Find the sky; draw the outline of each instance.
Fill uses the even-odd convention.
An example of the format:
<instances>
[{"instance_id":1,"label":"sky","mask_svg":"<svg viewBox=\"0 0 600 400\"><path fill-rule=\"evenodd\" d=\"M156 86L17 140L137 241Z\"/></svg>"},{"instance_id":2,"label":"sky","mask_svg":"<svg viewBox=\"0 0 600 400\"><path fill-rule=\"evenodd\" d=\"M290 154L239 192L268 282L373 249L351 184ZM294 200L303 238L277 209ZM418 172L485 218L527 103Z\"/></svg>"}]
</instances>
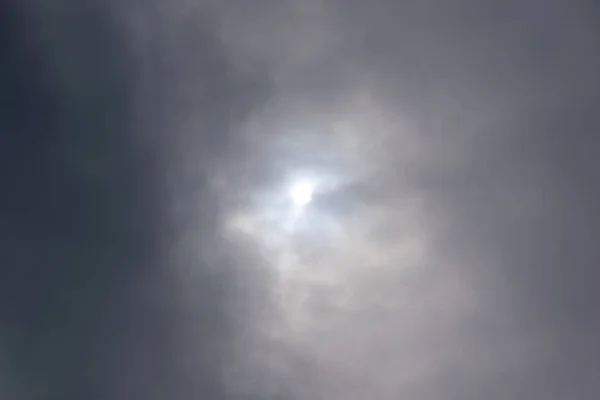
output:
<instances>
[{"instance_id":1,"label":"sky","mask_svg":"<svg viewBox=\"0 0 600 400\"><path fill-rule=\"evenodd\" d=\"M0 397L8 399L135 399L361 400L596 399L600 393L600 315L597 311L600 255L600 163L596 153L600 123L600 7L590 0L394 0L173 0L169 3L59 0L54 7L34 0L20 4L7 1L0 11L0 190Z\"/></svg>"}]
</instances>

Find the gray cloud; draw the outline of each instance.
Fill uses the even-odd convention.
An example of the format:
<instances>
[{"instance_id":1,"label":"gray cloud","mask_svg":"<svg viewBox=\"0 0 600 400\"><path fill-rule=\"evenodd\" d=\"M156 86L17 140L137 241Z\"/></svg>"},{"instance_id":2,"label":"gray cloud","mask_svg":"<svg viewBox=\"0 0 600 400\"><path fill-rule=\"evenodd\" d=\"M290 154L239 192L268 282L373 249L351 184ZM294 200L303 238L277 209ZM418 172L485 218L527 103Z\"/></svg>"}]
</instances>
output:
<instances>
[{"instance_id":1,"label":"gray cloud","mask_svg":"<svg viewBox=\"0 0 600 400\"><path fill-rule=\"evenodd\" d=\"M342 170L375 195L357 198L351 211L335 220L344 237L320 246L292 239L273 242L252 216L238 226L260 246L271 246L266 259L283 276L273 287L284 313L274 324L287 326L289 347L300 347L318 373L317 392L328 398L477 398L484 397L561 398L573 393L582 398L592 398L596 390L589 363L595 358L592 338L597 326L592 311L596 256L593 239L595 166L592 134L597 122L594 114L598 56L595 47L595 21L582 5L522 3L476 2L342 2L322 4L318 20L324 26L314 30L335 41L311 39L299 29L290 45L274 26L246 18L241 25L249 35L274 37L278 44L258 40L268 51L258 52L279 79L270 102L276 106L256 109L260 122L249 125L247 134L258 148L291 141L306 135L322 136L321 143L335 142L330 158L342 153L351 160ZM302 63L289 54L304 38L311 47L310 60ZM316 143L312 149L296 148L301 153L290 168L303 168L302 160L323 149ZM304 23L282 12L280 18L291 32ZM242 37L239 47L254 49ZM262 158L250 162L260 168Z\"/></svg>"},{"instance_id":2,"label":"gray cloud","mask_svg":"<svg viewBox=\"0 0 600 400\"><path fill-rule=\"evenodd\" d=\"M137 217L128 223L144 240L113 239L125 247L145 247L115 262L107 281L127 281L114 287L115 321L101 323L101 332L116 331L105 349L117 350L115 366L101 356L81 356L111 364L112 373L86 372L111 388L102 393L114 398L398 399L593 399L598 394L596 292L598 167L595 154L598 92L597 10L584 2L440 1L188 1L178 0L163 6L132 3L115 7L129 49L130 113L117 129L141 150L132 155L139 164L122 167L130 181L143 181L117 208ZM287 191L297 178L315 184L314 201L303 209L291 203ZM58 70L66 77L83 68L70 87L93 89L82 84L103 73L75 63ZM66 238L65 244L88 246L86 266L104 253L89 239ZM79 130L89 130L103 119L90 114ZM97 193L117 193L122 186L93 186ZM76 159L91 160L93 143ZM66 387L70 371L56 378ZM42 356L35 371L48 371ZM65 53L88 54L65 45ZM56 348L40 339L39 349ZM32 265L44 264L30 255Z\"/></svg>"}]
</instances>

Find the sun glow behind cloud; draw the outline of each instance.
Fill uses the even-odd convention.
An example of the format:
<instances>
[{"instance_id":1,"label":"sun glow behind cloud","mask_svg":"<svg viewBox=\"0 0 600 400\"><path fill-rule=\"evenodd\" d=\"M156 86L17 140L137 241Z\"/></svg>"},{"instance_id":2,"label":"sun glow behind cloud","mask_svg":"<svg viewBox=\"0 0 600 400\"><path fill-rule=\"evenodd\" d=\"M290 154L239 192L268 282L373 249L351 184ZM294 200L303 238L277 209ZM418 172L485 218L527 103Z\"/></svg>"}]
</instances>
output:
<instances>
[{"instance_id":1,"label":"sun glow behind cloud","mask_svg":"<svg viewBox=\"0 0 600 400\"><path fill-rule=\"evenodd\" d=\"M315 188L315 184L309 179L303 179L292 184L289 195L294 204L299 207L303 207L308 205L312 201L314 193Z\"/></svg>"}]
</instances>

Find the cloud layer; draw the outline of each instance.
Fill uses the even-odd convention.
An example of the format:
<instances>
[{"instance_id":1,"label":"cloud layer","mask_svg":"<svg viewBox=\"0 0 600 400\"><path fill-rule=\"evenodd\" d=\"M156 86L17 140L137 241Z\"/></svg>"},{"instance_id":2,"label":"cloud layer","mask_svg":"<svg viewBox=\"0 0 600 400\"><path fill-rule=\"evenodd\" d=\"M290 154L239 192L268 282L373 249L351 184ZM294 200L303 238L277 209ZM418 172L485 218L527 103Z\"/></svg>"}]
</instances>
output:
<instances>
[{"instance_id":1,"label":"cloud layer","mask_svg":"<svg viewBox=\"0 0 600 400\"><path fill-rule=\"evenodd\" d=\"M14 68L15 82L40 76L42 84L22 87L52 87L47 103L59 105L56 115L29 101L9 128L35 133L20 141L3 141L7 170L23 172L18 180L6 173L6 197L0 205L6 218L0 288L14 297L2 303L2 370L24 392L52 399L76 396L124 399L415 399L596 399L599 392L597 295L599 174L597 156L599 52L597 8L585 1L512 1L428 0L422 1L176 0L167 4L110 3L114 25L100 23L108 16L69 4L51 13L31 2L32 34L40 51L40 72ZM299 178L315 182L314 200L303 208L292 203L287 192ZM47 130L57 141L44 139Z\"/></svg>"}]
</instances>

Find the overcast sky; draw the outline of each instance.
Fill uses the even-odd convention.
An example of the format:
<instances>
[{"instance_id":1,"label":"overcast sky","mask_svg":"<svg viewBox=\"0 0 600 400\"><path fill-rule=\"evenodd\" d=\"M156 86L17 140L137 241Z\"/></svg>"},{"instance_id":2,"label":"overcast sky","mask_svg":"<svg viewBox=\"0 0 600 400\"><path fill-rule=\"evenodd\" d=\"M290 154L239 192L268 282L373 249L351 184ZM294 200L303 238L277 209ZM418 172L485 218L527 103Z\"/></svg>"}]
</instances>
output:
<instances>
[{"instance_id":1,"label":"overcast sky","mask_svg":"<svg viewBox=\"0 0 600 400\"><path fill-rule=\"evenodd\" d=\"M600 394L600 295L595 286L600 280L600 163L597 154L600 143L600 10L596 2L581 0L367 0L175 0L161 5L60 0L53 8L35 1L1 10L0 233L0 397L8 399L172 399L365 400L596 399ZM300 206L291 194L298 183L310 188L311 201Z\"/></svg>"}]
</instances>

